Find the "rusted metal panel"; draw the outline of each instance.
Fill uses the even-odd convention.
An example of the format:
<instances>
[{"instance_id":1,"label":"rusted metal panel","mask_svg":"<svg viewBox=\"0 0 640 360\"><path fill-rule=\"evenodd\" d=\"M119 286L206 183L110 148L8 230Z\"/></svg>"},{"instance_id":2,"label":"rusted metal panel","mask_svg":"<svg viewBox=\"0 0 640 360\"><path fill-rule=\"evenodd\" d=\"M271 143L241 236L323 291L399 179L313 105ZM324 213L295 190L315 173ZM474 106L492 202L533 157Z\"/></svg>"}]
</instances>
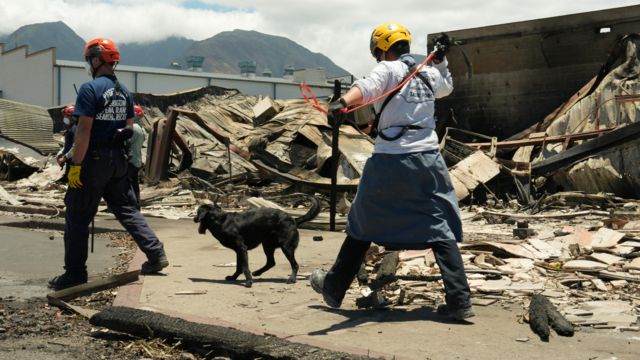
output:
<instances>
[{"instance_id":1,"label":"rusted metal panel","mask_svg":"<svg viewBox=\"0 0 640 360\"><path fill-rule=\"evenodd\" d=\"M53 137L53 122L46 109L42 107L31 105L0 99L0 134L7 138L35 149L42 154L49 154L56 153L60 147L55 141Z\"/></svg>"},{"instance_id":2,"label":"rusted metal panel","mask_svg":"<svg viewBox=\"0 0 640 360\"><path fill-rule=\"evenodd\" d=\"M178 113L170 109L167 119L160 120L154 128L152 136L153 145L150 148L147 165L147 176L151 181L166 180L168 177L168 171L170 150L173 133L175 131L176 121Z\"/></svg>"}]
</instances>

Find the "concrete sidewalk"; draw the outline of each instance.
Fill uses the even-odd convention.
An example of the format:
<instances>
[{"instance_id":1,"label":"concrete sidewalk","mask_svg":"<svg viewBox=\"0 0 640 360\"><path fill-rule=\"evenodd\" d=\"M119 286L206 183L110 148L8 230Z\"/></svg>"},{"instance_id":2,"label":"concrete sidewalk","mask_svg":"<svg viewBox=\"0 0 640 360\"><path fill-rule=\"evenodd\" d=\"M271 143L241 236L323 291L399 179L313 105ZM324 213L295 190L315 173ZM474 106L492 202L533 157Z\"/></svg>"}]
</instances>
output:
<instances>
[{"instance_id":1,"label":"concrete sidewalk","mask_svg":"<svg viewBox=\"0 0 640 360\"><path fill-rule=\"evenodd\" d=\"M522 359L557 358L568 359L607 359L614 356L619 359L636 359L640 357L640 333L620 333L608 330L580 331L572 338L552 337L549 343L543 343L532 333L527 324L517 322L524 310L519 307L508 309L497 306L475 308L477 315L471 324L454 324L436 314L431 307L411 306L401 310L358 310L353 301L359 294L349 294L341 309L337 310L326 307L319 296L309 287L308 276L313 269L320 267L328 268L333 261L344 238L342 233L301 230L301 240L296 255L300 268L298 283L289 285L285 282L291 268L280 250L276 252L276 266L261 277L256 277L252 288L243 287L241 274L238 284L223 280L235 271L235 252L223 247L210 234L198 235L196 224L189 220L172 221L159 219L149 219L150 224L164 243L171 264L162 275L141 277L140 281L120 288L114 305L125 306L158 311L164 314L202 323L226 326L253 333L274 335L295 342L357 354L399 359L496 359L516 356ZM264 264L265 258L261 248L249 252L250 267L254 271ZM147 259L138 251L130 267L135 270ZM187 295L178 292L196 292L201 294ZM529 338L528 342L518 342L518 338ZM323 241L311 240L321 234Z\"/></svg>"}]
</instances>

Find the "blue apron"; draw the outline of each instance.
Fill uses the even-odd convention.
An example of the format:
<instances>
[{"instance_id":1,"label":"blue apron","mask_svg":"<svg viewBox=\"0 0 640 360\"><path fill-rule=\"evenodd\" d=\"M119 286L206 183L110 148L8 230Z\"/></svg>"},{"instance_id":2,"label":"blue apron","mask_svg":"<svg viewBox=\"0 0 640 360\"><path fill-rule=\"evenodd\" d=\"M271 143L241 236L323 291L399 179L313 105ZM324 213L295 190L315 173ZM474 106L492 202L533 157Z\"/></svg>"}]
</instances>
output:
<instances>
[{"instance_id":1,"label":"blue apron","mask_svg":"<svg viewBox=\"0 0 640 360\"><path fill-rule=\"evenodd\" d=\"M429 243L436 241L449 240L463 241L462 226L457 198L454 191L445 162L438 150L405 154L375 154L366 162L356 195L348 216L347 233L355 239L373 242L391 249L423 249L429 247Z\"/></svg>"}]
</instances>

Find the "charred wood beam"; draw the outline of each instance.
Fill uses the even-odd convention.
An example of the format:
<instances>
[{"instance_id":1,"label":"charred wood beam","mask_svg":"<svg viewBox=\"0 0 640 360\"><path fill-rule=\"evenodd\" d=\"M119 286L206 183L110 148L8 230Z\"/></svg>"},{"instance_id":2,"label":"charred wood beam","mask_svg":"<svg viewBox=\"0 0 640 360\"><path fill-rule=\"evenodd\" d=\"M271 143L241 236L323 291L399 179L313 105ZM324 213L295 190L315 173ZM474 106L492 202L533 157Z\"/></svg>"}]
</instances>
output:
<instances>
[{"instance_id":1,"label":"charred wood beam","mask_svg":"<svg viewBox=\"0 0 640 360\"><path fill-rule=\"evenodd\" d=\"M534 295L531 299L529 310L529 321L531 329L540 337L542 341L548 341L550 333L549 326L550 326L555 330L558 335L565 336L574 336L574 328L572 324L561 315L553 304L545 297L541 295Z\"/></svg>"},{"instance_id":2,"label":"charred wood beam","mask_svg":"<svg viewBox=\"0 0 640 360\"><path fill-rule=\"evenodd\" d=\"M138 280L139 276L139 270L130 271L130 272L109 276L108 278L96 280L50 293L46 295L50 304L56 305L55 299L64 301L68 301L81 296L127 284Z\"/></svg>"},{"instance_id":3,"label":"charred wood beam","mask_svg":"<svg viewBox=\"0 0 640 360\"><path fill-rule=\"evenodd\" d=\"M361 356L314 347L309 345L296 343L273 336L260 335L220 326L196 323L154 312L124 307L111 307L90 317L90 324L98 326L144 338L158 338L173 342L179 342L188 347L205 348L210 349L210 355L230 357L234 359L285 359L289 360L298 359L323 360L336 359L373 359L368 356Z\"/></svg>"},{"instance_id":4,"label":"charred wood beam","mask_svg":"<svg viewBox=\"0 0 640 360\"><path fill-rule=\"evenodd\" d=\"M374 291L383 287L388 284L393 282L397 280L396 275L397 268L399 261L399 255L398 251L394 251L385 255L378 265L376 272L375 279L371 283L370 288Z\"/></svg>"},{"instance_id":5,"label":"charred wood beam","mask_svg":"<svg viewBox=\"0 0 640 360\"><path fill-rule=\"evenodd\" d=\"M396 273L397 268L399 261L399 254L397 251L393 251L384 256L379 265L376 272L376 280L380 280L386 278L393 277Z\"/></svg>"},{"instance_id":6,"label":"charred wood beam","mask_svg":"<svg viewBox=\"0 0 640 360\"><path fill-rule=\"evenodd\" d=\"M532 331L539 336L542 341L548 342L550 334L549 320L545 306L545 303L540 300L543 296L538 295L534 295L531 300L529 308L529 324Z\"/></svg>"}]
</instances>

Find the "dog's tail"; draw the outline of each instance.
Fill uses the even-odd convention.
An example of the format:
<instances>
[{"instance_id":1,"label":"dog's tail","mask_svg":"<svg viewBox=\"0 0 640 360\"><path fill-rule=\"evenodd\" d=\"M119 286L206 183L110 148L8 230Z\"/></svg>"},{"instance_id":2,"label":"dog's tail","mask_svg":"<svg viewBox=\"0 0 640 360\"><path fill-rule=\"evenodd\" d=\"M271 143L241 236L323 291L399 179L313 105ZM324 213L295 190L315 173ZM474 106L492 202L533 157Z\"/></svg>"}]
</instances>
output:
<instances>
[{"instance_id":1,"label":"dog's tail","mask_svg":"<svg viewBox=\"0 0 640 360\"><path fill-rule=\"evenodd\" d=\"M318 199L314 196L313 195L309 195L309 199L311 200L312 204L312 205L308 212L303 215L299 217L294 219L296 223L297 226L314 218L319 214L320 210L320 203Z\"/></svg>"}]
</instances>

